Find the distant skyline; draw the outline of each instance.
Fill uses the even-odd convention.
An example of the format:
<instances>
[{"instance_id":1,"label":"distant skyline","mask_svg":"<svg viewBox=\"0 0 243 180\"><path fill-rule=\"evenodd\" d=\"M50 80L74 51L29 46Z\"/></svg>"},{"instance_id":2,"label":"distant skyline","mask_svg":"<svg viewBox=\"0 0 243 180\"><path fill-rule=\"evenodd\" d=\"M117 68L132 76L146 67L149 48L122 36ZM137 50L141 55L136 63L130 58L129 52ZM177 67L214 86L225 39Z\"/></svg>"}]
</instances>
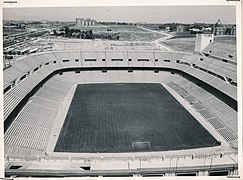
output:
<instances>
[{"instance_id":1,"label":"distant skyline","mask_svg":"<svg viewBox=\"0 0 243 180\"><path fill-rule=\"evenodd\" d=\"M48 7L30 8L3 8L3 20L38 20L61 21L75 21L75 18L90 18L94 19L98 21L113 22L128 22L134 23L138 22L157 23L168 23L172 22L185 23L192 23L196 22L201 23L215 23L219 18L223 24L236 24L236 10L234 6L119 6L98 6L96 7L55 7L46 8Z\"/></svg>"}]
</instances>

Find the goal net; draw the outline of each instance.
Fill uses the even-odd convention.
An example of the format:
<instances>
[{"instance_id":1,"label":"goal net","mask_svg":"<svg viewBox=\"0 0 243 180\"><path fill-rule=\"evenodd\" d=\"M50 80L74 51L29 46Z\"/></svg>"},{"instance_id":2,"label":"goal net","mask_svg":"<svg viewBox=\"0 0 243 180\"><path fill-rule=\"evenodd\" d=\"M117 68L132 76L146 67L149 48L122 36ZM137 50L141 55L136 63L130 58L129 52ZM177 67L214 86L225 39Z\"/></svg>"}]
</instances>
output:
<instances>
[{"instance_id":1,"label":"goal net","mask_svg":"<svg viewBox=\"0 0 243 180\"><path fill-rule=\"evenodd\" d=\"M151 147L150 142L132 142L132 147L133 151L151 151Z\"/></svg>"}]
</instances>

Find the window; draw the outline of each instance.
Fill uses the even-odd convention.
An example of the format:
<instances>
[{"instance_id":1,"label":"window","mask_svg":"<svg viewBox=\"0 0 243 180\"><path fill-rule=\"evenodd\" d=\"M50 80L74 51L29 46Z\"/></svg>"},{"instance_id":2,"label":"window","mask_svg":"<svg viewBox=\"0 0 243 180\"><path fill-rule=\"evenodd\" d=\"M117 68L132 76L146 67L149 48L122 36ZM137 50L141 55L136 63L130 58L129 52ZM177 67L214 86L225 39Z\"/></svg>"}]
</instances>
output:
<instances>
[{"instance_id":1,"label":"window","mask_svg":"<svg viewBox=\"0 0 243 180\"><path fill-rule=\"evenodd\" d=\"M203 61L205 59L201 58L200 57L200 61Z\"/></svg>"},{"instance_id":2,"label":"window","mask_svg":"<svg viewBox=\"0 0 243 180\"><path fill-rule=\"evenodd\" d=\"M151 174L153 173L149 174L142 174L142 177L163 177L165 175L163 174L158 174L160 173L156 174Z\"/></svg>"},{"instance_id":3,"label":"window","mask_svg":"<svg viewBox=\"0 0 243 180\"><path fill-rule=\"evenodd\" d=\"M9 170L10 169L18 169L22 167L23 166L10 166Z\"/></svg>"},{"instance_id":4,"label":"window","mask_svg":"<svg viewBox=\"0 0 243 180\"><path fill-rule=\"evenodd\" d=\"M132 175L128 174L106 174L102 176L105 177L132 177ZM107 178L107 179L108 179L109 178Z\"/></svg>"},{"instance_id":5,"label":"window","mask_svg":"<svg viewBox=\"0 0 243 180\"><path fill-rule=\"evenodd\" d=\"M123 59L111 59L111 61L123 61Z\"/></svg>"},{"instance_id":6,"label":"window","mask_svg":"<svg viewBox=\"0 0 243 180\"><path fill-rule=\"evenodd\" d=\"M69 62L69 60L63 60L63 62Z\"/></svg>"},{"instance_id":7,"label":"window","mask_svg":"<svg viewBox=\"0 0 243 180\"><path fill-rule=\"evenodd\" d=\"M75 62L79 62L79 59L75 59Z\"/></svg>"},{"instance_id":8,"label":"window","mask_svg":"<svg viewBox=\"0 0 243 180\"><path fill-rule=\"evenodd\" d=\"M233 56L232 55L228 55L229 58L233 58Z\"/></svg>"},{"instance_id":9,"label":"window","mask_svg":"<svg viewBox=\"0 0 243 180\"><path fill-rule=\"evenodd\" d=\"M155 62L158 62L158 59L155 59Z\"/></svg>"},{"instance_id":10,"label":"window","mask_svg":"<svg viewBox=\"0 0 243 180\"><path fill-rule=\"evenodd\" d=\"M4 94L5 93L9 90L11 89L11 85L7 86L4 90Z\"/></svg>"},{"instance_id":11,"label":"window","mask_svg":"<svg viewBox=\"0 0 243 180\"><path fill-rule=\"evenodd\" d=\"M96 61L96 59L85 59L85 61Z\"/></svg>"},{"instance_id":12,"label":"window","mask_svg":"<svg viewBox=\"0 0 243 180\"><path fill-rule=\"evenodd\" d=\"M209 176L226 176L230 173L229 172L228 170L224 170L220 171L211 171L209 172Z\"/></svg>"},{"instance_id":13,"label":"window","mask_svg":"<svg viewBox=\"0 0 243 180\"><path fill-rule=\"evenodd\" d=\"M35 72L36 71L40 68L36 67L33 71Z\"/></svg>"},{"instance_id":14,"label":"window","mask_svg":"<svg viewBox=\"0 0 243 180\"><path fill-rule=\"evenodd\" d=\"M85 167L81 166L80 167L81 169L86 170L90 170L90 166L83 166Z\"/></svg>"},{"instance_id":15,"label":"window","mask_svg":"<svg viewBox=\"0 0 243 180\"><path fill-rule=\"evenodd\" d=\"M136 61L143 61L148 62L150 60L148 59L139 59Z\"/></svg>"},{"instance_id":16,"label":"window","mask_svg":"<svg viewBox=\"0 0 243 180\"><path fill-rule=\"evenodd\" d=\"M19 79L22 80L26 78L26 74L24 75Z\"/></svg>"},{"instance_id":17,"label":"window","mask_svg":"<svg viewBox=\"0 0 243 180\"><path fill-rule=\"evenodd\" d=\"M170 60L166 60L165 58L164 62L170 62Z\"/></svg>"},{"instance_id":18,"label":"window","mask_svg":"<svg viewBox=\"0 0 243 180\"><path fill-rule=\"evenodd\" d=\"M176 60L176 63L180 63L180 60Z\"/></svg>"},{"instance_id":19,"label":"window","mask_svg":"<svg viewBox=\"0 0 243 180\"><path fill-rule=\"evenodd\" d=\"M132 61L132 59L128 59L128 61Z\"/></svg>"},{"instance_id":20,"label":"window","mask_svg":"<svg viewBox=\"0 0 243 180\"><path fill-rule=\"evenodd\" d=\"M45 65L49 65L51 63L47 62L46 61Z\"/></svg>"},{"instance_id":21,"label":"window","mask_svg":"<svg viewBox=\"0 0 243 180\"><path fill-rule=\"evenodd\" d=\"M57 61L53 61L54 65L56 62Z\"/></svg>"},{"instance_id":22,"label":"window","mask_svg":"<svg viewBox=\"0 0 243 180\"><path fill-rule=\"evenodd\" d=\"M237 87L237 82L232 81L231 83L230 81L230 84Z\"/></svg>"},{"instance_id":23,"label":"window","mask_svg":"<svg viewBox=\"0 0 243 180\"><path fill-rule=\"evenodd\" d=\"M106 61L106 59L102 59L102 61Z\"/></svg>"},{"instance_id":24,"label":"window","mask_svg":"<svg viewBox=\"0 0 243 180\"><path fill-rule=\"evenodd\" d=\"M227 77L227 80L229 83L232 82L232 79Z\"/></svg>"},{"instance_id":25,"label":"window","mask_svg":"<svg viewBox=\"0 0 243 180\"><path fill-rule=\"evenodd\" d=\"M176 176L197 176L197 172L190 172L192 173L188 172L189 173L186 172L184 173L177 173Z\"/></svg>"}]
</instances>

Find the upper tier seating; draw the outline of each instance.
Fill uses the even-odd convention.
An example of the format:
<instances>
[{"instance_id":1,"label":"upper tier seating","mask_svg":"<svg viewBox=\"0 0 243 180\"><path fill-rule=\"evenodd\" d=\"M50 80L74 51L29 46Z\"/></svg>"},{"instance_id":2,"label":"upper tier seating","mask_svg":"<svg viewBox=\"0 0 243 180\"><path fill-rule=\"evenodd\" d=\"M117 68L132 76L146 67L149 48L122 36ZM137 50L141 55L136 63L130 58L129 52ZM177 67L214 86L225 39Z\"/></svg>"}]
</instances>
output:
<instances>
[{"instance_id":1,"label":"upper tier seating","mask_svg":"<svg viewBox=\"0 0 243 180\"><path fill-rule=\"evenodd\" d=\"M237 61L236 52L236 47L235 45L220 43L212 43L210 44L202 51L206 54L210 54L210 55L218 58L222 58L226 60L233 61L231 62L235 62Z\"/></svg>"}]
</instances>

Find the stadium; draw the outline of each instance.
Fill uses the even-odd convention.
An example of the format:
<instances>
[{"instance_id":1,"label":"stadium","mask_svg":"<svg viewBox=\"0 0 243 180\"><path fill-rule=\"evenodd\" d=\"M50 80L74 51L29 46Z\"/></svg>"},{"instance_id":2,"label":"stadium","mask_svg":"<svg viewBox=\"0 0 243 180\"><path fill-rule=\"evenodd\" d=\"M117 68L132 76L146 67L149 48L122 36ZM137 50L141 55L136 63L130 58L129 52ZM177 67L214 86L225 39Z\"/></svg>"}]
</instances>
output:
<instances>
[{"instance_id":1,"label":"stadium","mask_svg":"<svg viewBox=\"0 0 243 180\"><path fill-rule=\"evenodd\" d=\"M232 45L215 42L209 42L203 50L192 53L177 51L166 51L155 49L100 49L91 48L81 50L71 49L59 50L30 54L19 59L4 70L4 125L5 173L6 177L14 176L21 177L112 177L121 176L125 177L174 176L231 176L238 174L238 137L237 114L237 70L236 47Z\"/></svg>"}]
</instances>

